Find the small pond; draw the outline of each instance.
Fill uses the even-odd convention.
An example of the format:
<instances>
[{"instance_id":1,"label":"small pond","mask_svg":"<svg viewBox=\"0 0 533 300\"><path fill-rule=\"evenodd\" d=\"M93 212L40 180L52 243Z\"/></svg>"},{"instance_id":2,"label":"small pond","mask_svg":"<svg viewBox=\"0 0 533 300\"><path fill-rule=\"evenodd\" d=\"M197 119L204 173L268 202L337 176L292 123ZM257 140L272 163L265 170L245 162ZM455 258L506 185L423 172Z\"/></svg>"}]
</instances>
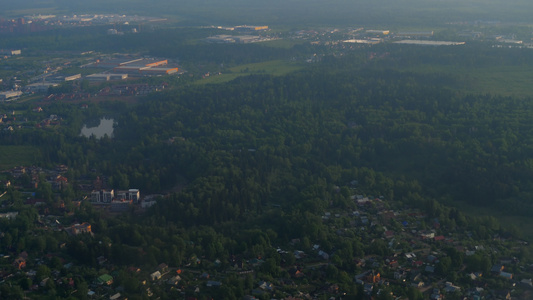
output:
<instances>
[{"instance_id":1,"label":"small pond","mask_svg":"<svg viewBox=\"0 0 533 300\"><path fill-rule=\"evenodd\" d=\"M93 135L97 138L102 138L106 134L110 137L114 136L113 135L114 125L114 119L110 118L101 118L97 126L89 127L88 128L86 123L81 130L81 135L87 137L91 137L89 136ZM92 126L92 123L91 125L88 126Z\"/></svg>"}]
</instances>

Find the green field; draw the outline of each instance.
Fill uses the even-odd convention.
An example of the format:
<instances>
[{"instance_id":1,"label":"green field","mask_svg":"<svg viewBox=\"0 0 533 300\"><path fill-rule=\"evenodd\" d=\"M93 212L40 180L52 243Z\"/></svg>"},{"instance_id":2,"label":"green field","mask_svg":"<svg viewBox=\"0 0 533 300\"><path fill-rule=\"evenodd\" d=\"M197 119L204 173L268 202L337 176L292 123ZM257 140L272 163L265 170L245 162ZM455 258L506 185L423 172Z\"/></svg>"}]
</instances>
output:
<instances>
[{"instance_id":1,"label":"green field","mask_svg":"<svg viewBox=\"0 0 533 300\"><path fill-rule=\"evenodd\" d=\"M221 83L228 82L238 77L242 76L246 76L256 74L266 74L275 76L279 76L287 74L299 70L304 66L300 63L296 63L279 60L265 62L241 65L230 68L229 72L218 75L214 75L201 80L197 81L198 84L216 84Z\"/></svg>"},{"instance_id":2,"label":"green field","mask_svg":"<svg viewBox=\"0 0 533 300\"><path fill-rule=\"evenodd\" d=\"M455 66L445 66L433 64L434 65L420 65L413 67L408 70L415 73L428 74L434 74L438 73L451 76L459 79L460 85L456 88L461 91L468 93L481 94L490 94L508 96L524 97L533 96L533 88L530 86L533 79L533 70L528 66L503 66L493 67L489 66L478 68L466 68Z\"/></svg>"},{"instance_id":3,"label":"green field","mask_svg":"<svg viewBox=\"0 0 533 300\"><path fill-rule=\"evenodd\" d=\"M533 96L533 89L530 84L533 80L533 70L527 66L507 66L493 67L489 66L475 69L456 66L446 66L433 64L431 65L418 65L408 69L403 70L421 74L439 74L448 75L454 78L458 78L459 85L455 87L460 91L467 93L482 94L491 94L507 96L526 97ZM267 74L277 76L284 75L302 69L305 65L279 60L243 65L230 68L229 72L219 75L215 75L198 81L197 84L215 84L228 82L238 77L256 74Z\"/></svg>"},{"instance_id":4,"label":"green field","mask_svg":"<svg viewBox=\"0 0 533 300\"><path fill-rule=\"evenodd\" d=\"M10 169L16 166L29 165L36 163L35 159L38 154L38 150L32 147L28 146L0 146L0 170Z\"/></svg>"},{"instance_id":5,"label":"green field","mask_svg":"<svg viewBox=\"0 0 533 300\"><path fill-rule=\"evenodd\" d=\"M533 70L527 66L514 66L510 67L489 67L472 70L465 72L464 77L469 86L465 87L465 90L473 92L496 94L508 96L533 96L533 89L531 86L531 82L533 78Z\"/></svg>"},{"instance_id":6,"label":"green field","mask_svg":"<svg viewBox=\"0 0 533 300\"><path fill-rule=\"evenodd\" d=\"M442 203L450 207L455 207L461 211L466 215L474 217L483 217L490 216L495 217L503 228L515 227L525 240L532 241L533 239L533 219L529 217L519 216L506 214L499 210L495 208L488 206L477 206L469 204L463 201L450 201L452 202Z\"/></svg>"}]
</instances>

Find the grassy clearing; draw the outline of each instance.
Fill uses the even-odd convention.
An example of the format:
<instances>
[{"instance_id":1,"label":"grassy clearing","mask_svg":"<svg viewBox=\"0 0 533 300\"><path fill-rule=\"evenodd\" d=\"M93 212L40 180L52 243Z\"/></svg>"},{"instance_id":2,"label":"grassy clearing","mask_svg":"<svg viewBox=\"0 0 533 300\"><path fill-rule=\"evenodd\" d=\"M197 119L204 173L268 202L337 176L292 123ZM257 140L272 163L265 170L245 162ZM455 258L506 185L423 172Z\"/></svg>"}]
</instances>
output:
<instances>
[{"instance_id":1,"label":"grassy clearing","mask_svg":"<svg viewBox=\"0 0 533 300\"><path fill-rule=\"evenodd\" d=\"M416 73L429 74L439 73L459 78L462 85L455 88L466 93L483 94L491 94L507 96L524 97L533 96L533 88L531 88L531 82L533 79L533 70L528 66L513 66L493 67L489 66L474 69L455 66L429 65L419 65L408 70Z\"/></svg>"},{"instance_id":2,"label":"grassy clearing","mask_svg":"<svg viewBox=\"0 0 533 300\"><path fill-rule=\"evenodd\" d=\"M10 169L16 166L27 165L31 165L35 163L35 159L38 154L38 149L28 146L0 146L0 170Z\"/></svg>"},{"instance_id":3,"label":"grassy clearing","mask_svg":"<svg viewBox=\"0 0 533 300\"><path fill-rule=\"evenodd\" d=\"M296 63L279 60L265 62L241 65L230 68L229 72L218 75L211 76L201 80L197 81L197 84L217 84L231 81L238 77L242 76L246 76L256 74L266 74L275 76L279 76L287 74L301 69L303 65L299 63Z\"/></svg>"},{"instance_id":4,"label":"grassy clearing","mask_svg":"<svg viewBox=\"0 0 533 300\"><path fill-rule=\"evenodd\" d=\"M448 203L443 203L446 205L457 208L465 214L470 216L477 217L492 216L496 218L500 223L502 227L516 226L522 235L523 238L529 241L533 241L533 219L529 217L518 216L505 214L499 210L495 208L470 205L470 204L463 202L455 201Z\"/></svg>"},{"instance_id":5,"label":"grassy clearing","mask_svg":"<svg viewBox=\"0 0 533 300\"><path fill-rule=\"evenodd\" d=\"M465 78L470 85L467 89L472 92L499 94L507 96L533 96L533 88L531 88L531 82L533 79L533 70L527 66L516 66L514 67L505 67L491 68L489 67L470 71L465 74Z\"/></svg>"}]
</instances>

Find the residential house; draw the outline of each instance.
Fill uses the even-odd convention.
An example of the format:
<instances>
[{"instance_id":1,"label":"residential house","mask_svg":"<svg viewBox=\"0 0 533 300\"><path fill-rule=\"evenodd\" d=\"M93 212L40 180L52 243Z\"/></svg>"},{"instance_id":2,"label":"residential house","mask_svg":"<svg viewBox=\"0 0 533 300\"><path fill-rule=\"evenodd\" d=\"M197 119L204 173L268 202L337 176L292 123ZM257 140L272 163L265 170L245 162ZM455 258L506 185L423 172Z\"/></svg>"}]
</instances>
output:
<instances>
[{"instance_id":1,"label":"residential house","mask_svg":"<svg viewBox=\"0 0 533 300\"><path fill-rule=\"evenodd\" d=\"M173 285L179 285L177 284L181 281L181 277L179 275L175 275L177 276L174 276L170 278L166 281L168 283L166 284Z\"/></svg>"},{"instance_id":2,"label":"residential house","mask_svg":"<svg viewBox=\"0 0 533 300\"><path fill-rule=\"evenodd\" d=\"M454 285L450 282L446 282L445 285L444 291L447 293L453 293L457 291L459 291L462 289L459 287Z\"/></svg>"},{"instance_id":3,"label":"residential house","mask_svg":"<svg viewBox=\"0 0 533 300\"><path fill-rule=\"evenodd\" d=\"M41 281L39 285L42 287L46 286L47 282L51 279L48 277L47 277L42 280Z\"/></svg>"},{"instance_id":4,"label":"residential house","mask_svg":"<svg viewBox=\"0 0 533 300\"><path fill-rule=\"evenodd\" d=\"M233 267L233 268L238 269L243 269L244 267L244 260L243 260L239 258L240 259L235 258L237 259L230 260L232 261L230 262Z\"/></svg>"},{"instance_id":5,"label":"residential house","mask_svg":"<svg viewBox=\"0 0 533 300\"><path fill-rule=\"evenodd\" d=\"M19 257L13 262L13 266L20 270L21 269L25 268L26 266L26 260L24 258L20 257Z\"/></svg>"},{"instance_id":6,"label":"residential house","mask_svg":"<svg viewBox=\"0 0 533 300\"><path fill-rule=\"evenodd\" d=\"M132 266L127 269L127 270L132 273L138 273L142 270L141 269L137 267Z\"/></svg>"},{"instance_id":7,"label":"residential house","mask_svg":"<svg viewBox=\"0 0 533 300\"><path fill-rule=\"evenodd\" d=\"M435 238L435 233L433 232L422 232L424 233L420 233L420 237L423 239L431 239Z\"/></svg>"},{"instance_id":8,"label":"residential house","mask_svg":"<svg viewBox=\"0 0 533 300\"><path fill-rule=\"evenodd\" d=\"M12 220L16 218L18 214L18 212L9 212L7 213L2 213L0 214L0 218L4 218Z\"/></svg>"},{"instance_id":9,"label":"residential house","mask_svg":"<svg viewBox=\"0 0 533 300\"><path fill-rule=\"evenodd\" d=\"M319 250L318 254L322 259L327 260L329 259L329 254L321 250Z\"/></svg>"},{"instance_id":10,"label":"residential house","mask_svg":"<svg viewBox=\"0 0 533 300\"><path fill-rule=\"evenodd\" d=\"M423 263L422 261L416 261L412 262L412 265L415 267L420 267L424 264Z\"/></svg>"},{"instance_id":11,"label":"residential house","mask_svg":"<svg viewBox=\"0 0 533 300\"><path fill-rule=\"evenodd\" d=\"M511 296L510 291L506 290L498 290L496 291L495 292L495 299L511 299Z\"/></svg>"},{"instance_id":12,"label":"residential house","mask_svg":"<svg viewBox=\"0 0 533 300\"><path fill-rule=\"evenodd\" d=\"M533 287L533 283L531 278L529 279L523 279L519 282L522 284L530 287Z\"/></svg>"},{"instance_id":13,"label":"residential house","mask_svg":"<svg viewBox=\"0 0 533 300\"><path fill-rule=\"evenodd\" d=\"M398 280L398 281L402 280L406 277L407 273L405 270L399 270L395 272L394 273L394 279Z\"/></svg>"},{"instance_id":14,"label":"residential house","mask_svg":"<svg viewBox=\"0 0 533 300\"><path fill-rule=\"evenodd\" d=\"M12 171L12 173L13 177L17 178L21 176L26 173L26 168L24 167L15 167Z\"/></svg>"},{"instance_id":15,"label":"residential house","mask_svg":"<svg viewBox=\"0 0 533 300\"><path fill-rule=\"evenodd\" d=\"M59 173L66 173L68 171L68 167L65 165L60 165L56 166L56 171Z\"/></svg>"},{"instance_id":16,"label":"residential house","mask_svg":"<svg viewBox=\"0 0 533 300\"><path fill-rule=\"evenodd\" d=\"M159 280L162 276L160 272L159 271L155 271L157 272L154 272L151 274L150 275L151 280L154 281Z\"/></svg>"},{"instance_id":17,"label":"residential house","mask_svg":"<svg viewBox=\"0 0 533 300\"><path fill-rule=\"evenodd\" d=\"M434 241L444 241L445 239L445 237L441 235L440 236L436 236L434 237Z\"/></svg>"},{"instance_id":18,"label":"residential house","mask_svg":"<svg viewBox=\"0 0 533 300\"><path fill-rule=\"evenodd\" d=\"M116 300L120 299L121 295L120 293L117 293L109 297L109 300Z\"/></svg>"},{"instance_id":19,"label":"residential house","mask_svg":"<svg viewBox=\"0 0 533 300\"><path fill-rule=\"evenodd\" d=\"M391 269L395 269L399 267L400 266L398 261L397 260L393 260L389 262L389 266Z\"/></svg>"},{"instance_id":20,"label":"residential house","mask_svg":"<svg viewBox=\"0 0 533 300\"><path fill-rule=\"evenodd\" d=\"M295 278L300 278L305 276L305 274L299 269L295 267L293 268L291 268L288 272L290 275L291 276Z\"/></svg>"},{"instance_id":21,"label":"residential house","mask_svg":"<svg viewBox=\"0 0 533 300\"><path fill-rule=\"evenodd\" d=\"M499 275L504 278L508 279L512 279L513 278L513 274L511 273L501 271Z\"/></svg>"},{"instance_id":22,"label":"residential house","mask_svg":"<svg viewBox=\"0 0 533 300\"><path fill-rule=\"evenodd\" d=\"M435 263L439 260L438 259L436 256L432 255L428 255L426 259L427 261L427 262L431 263Z\"/></svg>"},{"instance_id":23,"label":"residential house","mask_svg":"<svg viewBox=\"0 0 533 300\"><path fill-rule=\"evenodd\" d=\"M273 287L272 283L267 282L265 281L261 281L259 284L259 288L263 289L261 290L266 290L270 291L274 288Z\"/></svg>"},{"instance_id":24,"label":"residential house","mask_svg":"<svg viewBox=\"0 0 533 300\"><path fill-rule=\"evenodd\" d=\"M369 283L365 283L363 288L365 293L368 295L369 295L373 292L374 286L374 285Z\"/></svg>"},{"instance_id":25,"label":"residential house","mask_svg":"<svg viewBox=\"0 0 533 300\"><path fill-rule=\"evenodd\" d=\"M431 295L430 294L430 299L433 300L442 300L443 298L442 294L440 294L440 290L438 288L434 288Z\"/></svg>"},{"instance_id":26,"label":"residential house","mask_svg":"<svg viewBox=\"0 0 533 300\"><path fill-rule=\"evenodd\" d=\"M294 255L296 259L300 259L306 256L306 254L304 252L299 250L295 250L294 253Z\"/></svg>"},{"instance_id":27,"label":"residential house","mask_svg":"<svg viewBox=\"0 0 533 300\"><path fill-rule=\"evenodd\" d=\"M410 277L409 276L410 280L410 281L415 282L415 281L419 281L421 278L421 272L419 271L413 270L412 272L411 270Z\"/></svg>"},{"instance_id":28,"label":"residential house","mask_svg":"<svg viewBox=\"0 0 533 300\"><path fill-rule=\"evenodd\" d=\"M366 279L367 282L372 283L377 283L381 280L380 273L373 270L369 273L369 274Z\"/></svg>"},{"instance_id":29,"label":"residential house","mask_svg":"<svg viewBox=\"0 0 533 300\"><path fill-rule=\"evenodd\" d=\"M59 175L54 178L54 180L50 183L52 184L52 188L56 190L61 190L67 186L68 184L68 180L66 177Z\"/></svg>"},{"instance_id":30,"label":"residential house","mask_svg":"<svg viewBox=\"0 0 533 300\"><path fill-rule=\"evenodd\" d=\"M65 229L66 232L72 235L77 235L83 233L87 233L92 234L91 227L91 226L89 223L85 222L81 224L76 224L70 227L66 228Z\"/></svg>"},{"instance_id":31,"label":"residential house","mask_svg":"<svg viewBox=\"0 0 533 300\"><path fill-rule=\"evenodd\" d=\"M500 264L496 264L494 265L493 265L491 269L491 273L496 274L498 274L504 270L504 266Z\"/></svg>"},{"instance_id":32,"label":"residential house","mask_svg":"<svg viewBox=\"0 0 533 300\"><path fill-rule=\"evenodd\" d=\"M107 260L104 256L99 256L98 258L97 256L97 261L99 265L103 265Z\"/></svg>"},{"instance_id":33,"label":"residential house","mask_svg":"<svg viewBox=\"0 0 533 300\"><path fill-rule=\"evenodd\" d=\"M435 267L431 266L429 266L429 265L425 267L425 272L430 273L434 273L435 271Z\"/></svg>"},{"instance_id":34,"label":"residential house","mask_svg":"<svg viewBox=\"0 0 533 300\"><path fill-rule=\"evenodd\" d=\"M328 292L330 293L337 294L339 291L339 285L337 284L333 284L328 287Z\"/></svg>"},{"instance_id":35,"label":"residential house","mask_svg":"<svg viewBox=\"0 0 533 300\"><path fill-rule=\"evenodd\" d=\"M157 270L161 272L162 273L168 272L169 269L167 264L163 263L161 263L157 268Z\"/></svg>"},{"instance_id":36,"label":"residential house","mask_svg":"<svg viewBox=\"0 0 533 300\"><path fill-rule=\"evenodd\" d=\"M207 281L206 286L209 287L218 287L222 285L222 283L218 281Z\"/></svg>"},{"instance_id":37,"label":"residential house","mask_svg":"<svg viewBox=\"0 0 533 300\"><path fill-rule=\"evenodd\" d=\"M508 265L516 262L516 258L506 257L500 259L500 263L503 265Z\"/></svg>"}]
</instances>

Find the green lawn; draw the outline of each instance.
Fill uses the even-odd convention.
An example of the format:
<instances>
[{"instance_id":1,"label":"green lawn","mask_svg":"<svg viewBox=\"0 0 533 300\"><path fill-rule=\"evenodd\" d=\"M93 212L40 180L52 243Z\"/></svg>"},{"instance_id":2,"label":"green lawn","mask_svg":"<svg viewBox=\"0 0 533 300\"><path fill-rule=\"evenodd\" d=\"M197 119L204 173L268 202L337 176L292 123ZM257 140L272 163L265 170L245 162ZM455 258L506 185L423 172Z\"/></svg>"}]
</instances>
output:
<instances>
[{"instance_id":1,"label":"green lawn","mask_svg":"<svg viewBox=\"0 0 533 300\"><path fill-rule=\"evenodd\" d=\"M197 81L198 84L216 84L221 83L228 82L238 77L242 76L246 76L254 74L267 74L271 75L278 76L284 75L301 69L304 66L300 63L283 61L284 60L274 60L265 62L241 65L230 68L229 72L218 75L214 75L201 80Z\"/></svg>"},{"instance_id":2,"label":"green lawn","mask_svg":"<svg viewBox=\"0 0 533 300\"><path fill-rule=\"evenodd\" d=\"M0 146L0 170L4 170L12 168L16 166L29 165L36 163L35 159L38 155L39 151L35 148L27 146Z\"/></svg>"}]
</instances>

